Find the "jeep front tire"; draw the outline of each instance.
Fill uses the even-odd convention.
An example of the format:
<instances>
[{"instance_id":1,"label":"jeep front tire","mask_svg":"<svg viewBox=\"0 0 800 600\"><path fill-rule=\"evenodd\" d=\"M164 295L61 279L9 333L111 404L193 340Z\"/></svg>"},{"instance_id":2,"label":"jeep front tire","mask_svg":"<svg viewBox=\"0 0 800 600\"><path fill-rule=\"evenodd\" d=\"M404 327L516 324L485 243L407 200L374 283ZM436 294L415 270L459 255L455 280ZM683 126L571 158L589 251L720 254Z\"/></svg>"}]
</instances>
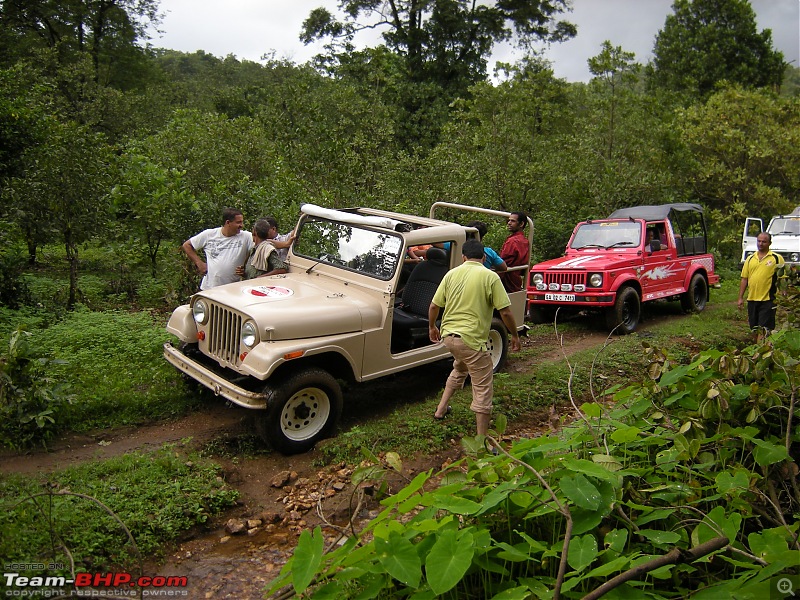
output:
<instances>
[{"instance_id":1,"label":"jeep front tire","mask_svg":"<svg viewBox=\"0 0 800 600\"><path fill-rule=\"evenodd\" d=\"M641 301L638 292L631 286L621 288L618 292L614 306L607 309L606 314L606 324L608 329L622 335L632 333L638 325L640 319L641 309Z\"/></svg>"},{"instance_id":2,"label":"jeep front tire","mask_svg":"<svg viewBox=\"0 0 800 600\"><path fill-rule=\"evenodd\" d=\"M267 397L267 408L266 415L260 415L258 432L273 448L286 455L301 453L308 451L320 440L328 436L335 427L342 409L342 394L340 386L334 377L324 370L317 368L305 368L292 373L276 384L269 383L265 390Z\"/></svg>"}]
</instances>

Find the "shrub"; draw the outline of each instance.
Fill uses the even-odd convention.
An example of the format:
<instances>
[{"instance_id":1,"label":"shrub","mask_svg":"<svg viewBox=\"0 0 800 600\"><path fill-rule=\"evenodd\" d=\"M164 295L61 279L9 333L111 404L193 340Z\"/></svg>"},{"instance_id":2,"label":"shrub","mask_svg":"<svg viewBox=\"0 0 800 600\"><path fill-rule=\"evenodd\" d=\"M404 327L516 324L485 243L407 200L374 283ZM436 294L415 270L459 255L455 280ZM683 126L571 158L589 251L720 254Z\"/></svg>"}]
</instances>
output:
<instances>
[{"instance_id":1,"label":"shrub","mask_svg":"<svg viewBox=\"0 0 800 600\"><path fill-rule=\"evenodd\" d=\"M60 428L63 411L72 398L67 392L66 386L54 383L47 375L47 366L54 362L37 356L29 344L30 333L18 327L9 337L7 352L0 357L0 443L11 448L21 448L40 443L44 445Z\"/></svg>"}]
</instances>

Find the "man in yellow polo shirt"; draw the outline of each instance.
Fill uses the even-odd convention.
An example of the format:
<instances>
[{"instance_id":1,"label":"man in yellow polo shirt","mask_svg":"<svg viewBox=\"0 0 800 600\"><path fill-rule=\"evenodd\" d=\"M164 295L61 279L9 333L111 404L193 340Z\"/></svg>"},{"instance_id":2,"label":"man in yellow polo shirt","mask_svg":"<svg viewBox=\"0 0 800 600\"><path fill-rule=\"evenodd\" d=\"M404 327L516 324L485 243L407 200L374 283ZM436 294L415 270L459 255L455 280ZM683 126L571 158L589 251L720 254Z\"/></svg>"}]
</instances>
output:
<instances>
[{"instance_id":1,"label":"man in yellow polo shirt","mask_svg":"<svg viewBox=\"0 0 800 600\"><path fill-rule=\"evenodd\" d=\"M485 435L488 431L492 408L493 388L493 368L491 354L486 350L494 310L497 310L511 336L510 350L518 351L521 345L509 298L498 275L483 266L484 246L477 240L467 240L462 248L463 264L447 273L437 289L429 308L429 338L433 343L443 342L454 358L453 368L447 380L443 394L434 416L437 420L443 418L450 410L449 401L455 391L462 388L468 374L471 379L473 400L470 408L476 415L477 435ZM436 321L442 308L444 312L441 324L441 332L436 326Z\"/></svg>"},{"instance_id":2,"label":"man in yellow polo shirt","mask_svg":"<svg viewBox=\"0 0 800 600\"><path fill-rule=\"evenodd\" d=\"M770 251L771 237L770 233L762 232L757 237L757 252L749 256L743 265L738 302L738 308L742 309L746 289L748 305L748 318L751 329L758 332L758 341L775 329L775 319L776 307L774 303L778 280L784 265L784 260L781 256Z\"/></svg>"}]
</instances>

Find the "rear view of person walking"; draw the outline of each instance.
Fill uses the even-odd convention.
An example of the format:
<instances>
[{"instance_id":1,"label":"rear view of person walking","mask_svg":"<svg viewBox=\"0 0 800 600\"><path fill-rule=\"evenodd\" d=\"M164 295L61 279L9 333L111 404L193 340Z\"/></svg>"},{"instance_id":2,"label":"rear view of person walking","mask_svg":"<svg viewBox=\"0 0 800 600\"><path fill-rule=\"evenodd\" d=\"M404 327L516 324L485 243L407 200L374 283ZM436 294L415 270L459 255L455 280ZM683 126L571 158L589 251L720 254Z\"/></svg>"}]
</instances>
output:
<instances>
[{"instance_id":1,"label":"rear view of person walking","mask_svg":"<svg viewBox=\"0 0 800 600\"><path fill-rule=\"evenodd\" d=\"M477 435L485 435L488 431L492 411L493 389L493 364L487 345L493 314L496 309L511 335L510 350L518 351L521 345L509 298L498 275L483 266L484 248L478 240L467 240L462 247L463 264L447 273L441 282L429 307L429 338L433 343L443 342L454 358L453 368L446 382L445 388L433 418L442 419L450 410L449 401L455 392L463 387L467 374L471 379L473 401L470 407L476 416ZM444 312L440 329L435 325L442 308Z\"/></svg>"}]
</instances>

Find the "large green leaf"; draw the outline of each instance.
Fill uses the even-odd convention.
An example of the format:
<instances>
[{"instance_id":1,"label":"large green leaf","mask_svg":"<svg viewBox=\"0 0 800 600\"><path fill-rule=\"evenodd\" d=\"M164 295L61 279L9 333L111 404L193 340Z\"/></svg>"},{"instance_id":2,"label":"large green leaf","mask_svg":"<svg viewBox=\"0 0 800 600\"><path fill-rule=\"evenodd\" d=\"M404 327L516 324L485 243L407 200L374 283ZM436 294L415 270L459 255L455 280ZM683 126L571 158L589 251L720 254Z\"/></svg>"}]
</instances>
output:
<instances>
[{"instance_id":1,"label":"large green leaf","mask_svg":"<svg viewBox=\"0 0 800 600\"><path fill-rule=\"evenodd\" d=\"M300 536L294 554L292 565L292 584L296 593L302 594L311 582L321 563L324 540L320 527L316 527L312 533L307 530L303 531Z\"/></svg>"},{"instance_id":2,"label":"large green leaf","mask_svg":"<svg viewBox=\"0 0 800 600\"><path fill-rule=\"evenodd\" d=\"M435 594L440 595L446 593L458 584L462 579L471 565L474 554L473 537L469 532L463 531L448 530L439 535L436 542L429 552L425 561L426 569L426 576L428 583Z\"/></svg>"},{"instance_id":3,"label":"large green leaf","mask_svg":"<svg viewBox=\"0 0 800 600\"><path fill-rule=\"evenodd\" d=\"M412 543L397 533L392 532L387 539L376 537L374 541L376 553L381 564L391 576L409 586L414 588L418 587L422 576L420 558Z\"/></svg>"},{"instance_id":4,"label":"large green leaf","mask_svg":"<svg viewBox=\"0 0 800 600\"><path fill-rule=\"evenodd\" d=\"M715 480L717 491L721 494L727 494L733 496L738 496L744 491L748 490L750 481L751 473L745 470L738 469L732 472L728 471L724 471L718 474Z\"/></svg>"},{"instance_id":5,"label":"large green leaf","mask_svg":"<svg viewBox=\"0 0 800 600\"><path fill-rule=\"evenodd\" d=\"M596 538L592 535L586 535L570 539L567 561L570 566L577 571L581 571L587 567L594 561L598 554L598 550Z\"/></svg>"},{"instance_id":6,"label":"large green leaf","mask_svg":"<svg viewBox=\"0 0 800 600\"><path fill-rule=\"evenodd\" d=\"M562 477L560 481L560 488L567 498L576 505L589 510L593 510L597 509L601 501L601 495L597 488L581 473L574 477L568 476Z\"/></svg>"},{"instance_id":7,"label":"large green leaf","mask_svg":"<svg viewBox=\"0 0 800 600\"><path fill-rule=\"evenodd\" d=\"M659 530L645 529L640 529L637 533L657 545L661 545L674 544L681 539L681 535L676 532Z\"/></svg>"},{"instance_id":8,"label":"large green leaf","mask_svg":"<svg viewBox=\"0 0 800 600\"><path fill-rule=\"evenodd\" d=\"M785 446L773 444L764 440L756 439L751 440L755 446L753 453L754 458L757 464L761 466L767 466L787 459L788 455Z\"/></svg>"},{"instance_id":9,"label":"large green leaf","mask_svg":"<svg viewBox=\"0 0 800 600\"><path fill-rule=\"evenodd\" d=\"M739 513L733 513L729 516L725 516L725 508L722 506L716 506L713 510L709 512L700 524L693 530L691 538L693 547L720 536L723 535L727 537L731 543L735 541L741 526L743 516Z\"/></svg>"}]
</instances>

